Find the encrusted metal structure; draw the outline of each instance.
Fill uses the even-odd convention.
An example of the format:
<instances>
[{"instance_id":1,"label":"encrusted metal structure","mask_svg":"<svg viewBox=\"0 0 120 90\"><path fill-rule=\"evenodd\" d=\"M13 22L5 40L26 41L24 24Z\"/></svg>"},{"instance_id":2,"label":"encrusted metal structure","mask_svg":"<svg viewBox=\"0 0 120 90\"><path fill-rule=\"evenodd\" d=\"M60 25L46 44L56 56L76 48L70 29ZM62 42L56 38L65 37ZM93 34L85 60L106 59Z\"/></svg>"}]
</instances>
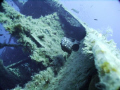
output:
<instances>
[{"instance_id":1,"label":"encrusted metal structure","mask_svg":"<svg viewBox=\"0 0 120 90\"><path fill-rule=\"evenodd\" d=\"M120 82L120 76L119 78L120 71L117 69L119 66L120 51L115 48L115 43L112 41L107 41L105 37L101 34L95 30L90 28L85 25L78 19L68 11L57 1L51 0L52 1L47 0L43 1L34 1L29 0L23 5L19 4L19 2L15 0L14 2L18 5L21 11L19 12L12 7L5 1L2 4L2 9L0 13L0 21L3 25L6 30L12 35L17 38L24 51L29 53L29 57L16 63L10 65L6 67L2 65L4 64L0 60L0 75L4 78L0 78L0 89L27 90L92 90L96 90L101 88L107 90L115 90L119 89L120 85L116 84ZM62 50L61 45L61 41L63 37L73 38L79 42L79 49L76 51L71 51L71 53L68 53ZM38 10L34 7L35 3L37 7L37 5L41 5ZM27 12L30 8L29 3L32 7L31 11L35 13L31 13L29 10L27 14ZM114 61L109 59L110 54ZM35 12L39 12L37 11L41 11L36 16ZM117 78L112 78L113 73ZM108 46L112 48L108 51ZM109 81L106 81L106 78L109 78ZM47 7L41 7L45 5ZM116 62L117 66L114 66ZM113 87L109 86L113 84ZM9 78L9 82L7 81Z\"/></svg>"}]
</instances>

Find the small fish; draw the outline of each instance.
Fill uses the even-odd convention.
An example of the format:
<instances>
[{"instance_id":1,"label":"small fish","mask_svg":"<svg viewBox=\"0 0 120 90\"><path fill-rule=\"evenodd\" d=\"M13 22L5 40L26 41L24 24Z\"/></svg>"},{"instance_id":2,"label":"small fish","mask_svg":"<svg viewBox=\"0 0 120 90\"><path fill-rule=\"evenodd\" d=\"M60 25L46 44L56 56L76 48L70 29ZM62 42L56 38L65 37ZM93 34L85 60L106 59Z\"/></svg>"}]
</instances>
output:
<instances>
[{"instance_id":1,"label":"small fish","mask_svg":"<svg viewBox=\"0 0 120 90\"><path fill-rule=\"evenodd\" d=\"M0 36L3 36L3 34L0 34Z\"/></svg>"},{"instance_id":2,"label":"small fish","mask_svg":"<svg viewBox=\"0 0 120 90\"><path fill-rule=\"evenodd\" d=\"M90 8L94 7L93 6L92 4Z\"/></svg>"},{"instance_id":3,"label":"small fish","mask_svg":"<svg viewBox=\"0 0 120 90\"><path fill-rule=\"evenodd\" d=\"M93 19L97 21L99 19Z\"/></svg>"},{"instance_id":4,"label":"small fish","mask_svg":"<svg viewBox=\"0 0 120 90\"><path fill-rule=\"evenodd\" d=\"M71 10L72 10L77 13L78 13L80 12L72 8Z\"/></svg>"}]
</instances>

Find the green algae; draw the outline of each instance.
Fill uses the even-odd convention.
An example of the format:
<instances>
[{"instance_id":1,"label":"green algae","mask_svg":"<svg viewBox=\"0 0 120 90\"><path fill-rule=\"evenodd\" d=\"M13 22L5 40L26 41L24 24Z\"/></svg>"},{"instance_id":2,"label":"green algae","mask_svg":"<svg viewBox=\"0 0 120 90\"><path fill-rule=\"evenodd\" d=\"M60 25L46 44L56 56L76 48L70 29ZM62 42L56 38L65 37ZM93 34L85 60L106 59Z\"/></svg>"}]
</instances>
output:
<instances>
[{"instance_id":1,"label":"green algae","mask_svg":"<svg viewBox=\"0 0 120 90\"><path fill-rule=\"evenodd\" d=\"M18 40L23 46L29 50L31 59L38 63L41 62L48 69L39 72L34 75L31 76L32 80L26 83L24 87L18 86L13 89L14 90L42 90L78 90L82 88L86 83L87 82L90 75L92 75L91 72L91 68L95 69L94 64L96 67L99 65L94 63L94 57L97 55L93 55L93 51L92 50L96 42L102 41L102 43L106 45L110 48L111 52L115 52L112 54L118 58L119 58L119 51L115 47L111 47L111 45L115 45L113 41L107 41L105 37L101 34L95 30L87 27L79 20L76 22L80 22L85 27L86 31L86 37L81 41L80 42L80 49L76 52L72 52L68 57L66 53L62 51L60 45L61 39L64 35L63 28L62 29L63 24L61 23L60 18L58 15L58 12L54 12L53 14L47 15L45 17L41 16L41 17L37 19L34 19L30 16L26 17L28 16L23 15L16 11L5 2L4 1L3 5L5 12L1 12L0 15L0 21L4 26L6 30L7 30L13 35L18 38ZM55 66L49 66L51 65L51 61L49 60L54 60L54 57L56 57L60 55L63 57L67 57L67 58L64 59L66 60L63 66L60 66L58 71L56 75L55 74ZM71 25L75 26L79 26L79 24L74 23L73 17L69 22L70 17L66 17L68 21ZM59 63L57 61L57 59L55 63ZM57 67L60 64L56 64ZM92 72L96 72L95 70ZM98 71L99 73L99 71L98 67ZM115 69L112 70L115 71ZM103 77L98 77L101 78Z\"/></svg>"}]
</instances>

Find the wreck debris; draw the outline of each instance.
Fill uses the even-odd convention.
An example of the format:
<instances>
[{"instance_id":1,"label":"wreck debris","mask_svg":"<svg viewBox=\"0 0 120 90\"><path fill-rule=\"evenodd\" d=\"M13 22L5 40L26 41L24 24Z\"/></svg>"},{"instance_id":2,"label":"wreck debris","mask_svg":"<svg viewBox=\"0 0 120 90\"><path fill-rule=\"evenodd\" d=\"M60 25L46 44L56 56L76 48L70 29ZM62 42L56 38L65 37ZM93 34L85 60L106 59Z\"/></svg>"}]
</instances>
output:
<instances>
[{"instance_id":1,"label":"wreck debris","mask_svg":"<svg viewBox=\"0 0 120 90\"><path fill-rule=\"evenodd\" d=\"M24 60L26 61L30 61L31 63L32 64L25 63L22 65L22 61L19 62L21 63L16 63L16 64L21 66L25 66L29 72L30 76L32 77L28 82L24 82L24 87L19 84L22 82L19 82L17 87L13 88L13 90L18 90L22 89L27 90L34 90L32 89L41 90L81 90L88 89L87 85L91 87L90 80L92 80L93 79L88 77L93 75L93 74L97 75L100 80L101 85L103 85L102 89L110 90L119 89L119 71L118 69L120 65L119 66L120 51L114 47L113 48L114 44L112 41L107 41L105 36L104 36L95 30L90 28L85 25L81 21L77 19L57 2L53 0L51 3L51 1L45 2L55 10L55 12L51 14L44 16L39 17L41 18L34 19L30 16L27 16L23 15L16 11L5 2L2 4L5 11L6 12L0 12L0 22L4 24L5 29L9 31L12 35L18 38L19 43L20 43L30 51L30 55L29 57L33 60ZM78 30L86 32L82 37L78 34L79 38L75 38L76 40L78 39L80 43L79 48L77 52L73 52L69 55L61 49L60 43L62 38L66 36L65 31L69 31L70 29L71 27L72 31L73 32ZM17 76L22 77L21 81L25 81L24 80L23 78L27 78L27 74L23 69L24 72L21 75L19 67L11 68L8 66L7 70L8 69L12 72L14 72L14 75ZM37 68L38 73L37 71L36 73L30 66L32 65ZM111 84L111 80L113 84L113 88L107 84ZM70 33L66 35L71 37ZM1 63L0 65L1 69L3 66ZM112 77L110 76L114 75L117 77ZM107 47L111 48L109 51ZM39 70L38 67L42 67ZM91 89L93 88L89 88L89 90L93 90ZM8 88L3 87L3 88L8 89ZM111 55L109 58L109 54ZM112 58L114 59L110 59L110 57ZM118 78L118 82L116 82L117 80ZM104 49L105 47L106 51ZM66 12L64 13L61 12ZM101 61L100 63L98 62ZM3 74L5 73L0 73Z\"/></svg>"},{"instance_id":2,"label":"wreck debris","mask_svg":"<svg viewBox=\"0 0 120 90\"><path fill-rule=\"evenodd\" d=\"M77 11L77 10L72 8L71 11L72 9L75 13L79 13L79 11Z\"/></svg>"},{"instance_id":3,"label":"wreck debris","mask_svg":"<svg viewBox=\"0 0 120 90\"><path fill-rule=\"evenodd\" d=\"M78 51L79 47L79 41L77 41L77 40L64 37L63 37L61 41L61 45L62 49L63 50L69 53L71 53L72 49L74 51Z\"/></svg>"},{"instance_id":4,"label":"wreck debris","mask_svg":"<svg viewBox=\"0 0 120 90\"><path fill-rule=\"evenodd\" d=\"M2 48L6 46L13 47L18 47L23 45L15 44L10 44L2 43L4 44L0 43L0 48Z\"/></svg>"}]
</instances>

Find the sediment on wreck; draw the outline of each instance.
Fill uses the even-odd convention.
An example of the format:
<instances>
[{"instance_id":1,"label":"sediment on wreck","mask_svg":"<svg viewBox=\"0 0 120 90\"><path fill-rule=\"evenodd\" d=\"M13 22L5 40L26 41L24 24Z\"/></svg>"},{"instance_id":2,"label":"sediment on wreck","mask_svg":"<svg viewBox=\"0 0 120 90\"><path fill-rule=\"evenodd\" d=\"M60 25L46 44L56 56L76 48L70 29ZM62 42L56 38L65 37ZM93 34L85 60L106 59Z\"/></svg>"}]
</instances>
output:
<instances>
[{"instance_id":1,"label":"sediment on wreck","mask_svg":"<svg viewBox=\"0 0 120 90\"><path fill-rule=\"evenodd\" d=\"M96 42L102 41L102 43L109 43L106 45L110 45L114 43L108 42L104 36L102 34L95 30L90 28L85 25L73 15L57 2L53 0L50 2L46 0L42 3L45 3L45 5L49 5L49 7L53 8L53 13L50 13L44 16L40 16L39 18L32 18L32 16L26 16L16 11L10 6L5 1L2 5L4 10L4 12L0 12L0 22L2 23L6 30L10 32L14 37L18 38L18 42L22 45L24 50L30 53L29 58L30 59L24 60L19 62L14 65L10 65L7 69L12 70L6 72L14 72L15 75L21 76L23 77L20 81L24 81L24 77L26 78L27 78L25 73L26 71L22 70L25 72L20 73L21 67L17 66L16 68L16 65L22 65L22 67L26 61L28 66L27 69L29 72L31 79L25 81L23 86L20 82L15 85L14 84L13 90L22 90L20 89L29 90L34 90L32 89L41 90L92 90L91 87L92 84L94 88L97 88L94 83L92 83L94 76L98 76L97 79L98 79L97 84L101 79L102 77L99 76L99 70L100 67L96 69L97 65L95 62L96 56L94 52L97 50L94 46ZM64 36L69 38L73 38L79 41L80 42L79 46L79 50L76 52L72 51L71 55L61 49L61 40ZM0 67L4 67L1 63ZM11 86L10 88L8 87L7 89L11 89ZM103 65L103 69L105 68ZM0 72L3 73L1 70ZM7 84L7 81L6 83L3 84ZM115 50L115 48L112 49Z\"/></svg>"}]
</instances>

